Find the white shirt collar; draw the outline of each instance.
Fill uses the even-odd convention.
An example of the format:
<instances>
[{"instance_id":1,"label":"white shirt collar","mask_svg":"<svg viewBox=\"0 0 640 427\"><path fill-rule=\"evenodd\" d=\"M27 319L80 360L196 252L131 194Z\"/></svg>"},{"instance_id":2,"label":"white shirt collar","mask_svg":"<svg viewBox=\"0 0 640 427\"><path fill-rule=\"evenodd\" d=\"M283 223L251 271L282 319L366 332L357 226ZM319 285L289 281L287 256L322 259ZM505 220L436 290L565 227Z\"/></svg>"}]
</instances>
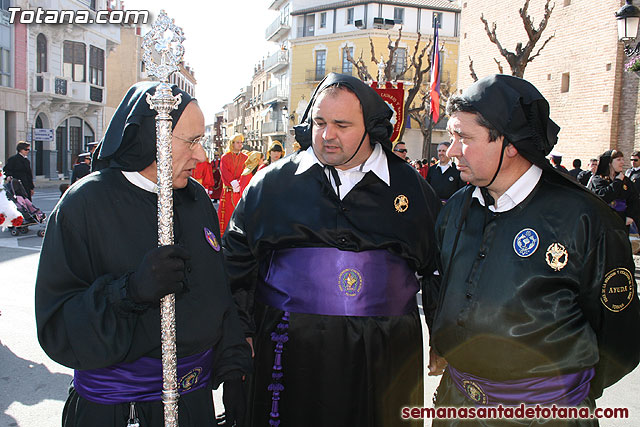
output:
<instances>
[{"instance_id":1,"label":"white shirt collar","mask_svg":"<svg viewBox=\"0 0 640 427\"><path fill-rule=\"evenodd\" d=\"M367 172L371 171L387 185L390 186L390 176L387 157L379 143L376 143L372 153L369 157L363 164L347 170L336 169L342 183L340 187L340 197L343 198L364 176ZM315 155L311 146L301 154L301 159L295 174L296 176L305 172L315 164L319 164L323 169L325 165L320 162ZM335 191L336 189L334 179L329 179ZM329 171L325 171L328 177Z\"/></svg>"},{"instance_id":2,"label":"white shirt collar","mask_svg":"<svg viewBox=\"0 0 640 427\"><path fill-rule=\"evenodd\" d=\"M517 181L513 183L505 193L496 201L495 206L489 206L489 209L494 212L505 212L512 209L526 199L533 190L539 181L543 171L537 165L532 165ZM479 203L484 207L484 198L483 198L479 187L476 187L471 197L478 199Z\"/></svg>"},{"instance_id":3,"label":"white shirt collar","mask_svg":"<svg viewBox=\"0 0 640 427\"><path fill-rule=\"evenodd\" d=\"M132 184L146 191L153 193L158 193L158 188L156 184L152 181L141 175L139 172L121 171L125 178Z\"/></svg>"},{"instance_id":4,"label":"white shirt collar","mask_svg":"<svg viewBox=\"0 0 640 427\"><path fill-rule=\"evenodd\" d=\"M452 166L452 163L451 158L448 163L443 165L444 164L439 163L438 166L441 170L442 173L444 173L448 168Z\"/></svg>"}]
</instances>

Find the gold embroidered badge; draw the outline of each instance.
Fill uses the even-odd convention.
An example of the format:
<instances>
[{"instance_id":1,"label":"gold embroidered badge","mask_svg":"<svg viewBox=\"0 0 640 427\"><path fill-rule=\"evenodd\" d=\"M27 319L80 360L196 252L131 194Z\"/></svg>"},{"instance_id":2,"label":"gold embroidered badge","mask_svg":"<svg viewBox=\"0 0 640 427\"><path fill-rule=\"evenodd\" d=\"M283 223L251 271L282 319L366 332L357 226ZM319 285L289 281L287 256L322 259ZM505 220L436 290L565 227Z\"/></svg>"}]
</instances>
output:
<instances>
[{"instance_id":1,"label":"gold embroidered badge","mask_svg":"<svg viewBox=\"0 0 640 427\"><path fill-rule=\"evenodd\" d=\"M630 304L633 299L635 291L635 284L631 272L625 268L615 268L606 274L602 285L601 294L601 302L606 308L613 312L619 312L625 309Z\"/></svg>"},{"instance_id":2,"label":"gold embroidered badge","mask_svg":"<svg viewBox=\"0 0 640 427\"><path fill-rule=\"evenodd\" d=\"M487 404L488 401L486 393L482 389L476 382L468 380L463 380L463 386L468 397L472 400L477 403L483 404Z\"/></svg>"},{"instance_id":3,"label":"gold embroidered badge","mask_svg":"<svg viewBox=\"0 0 640 427\"><path fill-rule=\"evenodd\" d=\"M358 270L352 269L345 269L340 273L339 278L339 282L338 286L342 293L348 296L355 296L361 292L363 284L362 274Z\"/></svg>"},{"instance_id":4,"label":"gold embroidered badge","mask_svg":"<svg viewBox=\"0 0 640 427\"><path fill-rule=\"evenodd\" d=\"M408 205L409 203L408 198L404 195L399 195L395 198L394 202L394 206L397 212L401 213L404 212L408 209Z\"/></svg>"},{"instance_id":5,"label":"gold embroidered badge","mask_svg":"<svg viewBox=\"0 0 640 427\"><path fill-rule=\"evenodd\" d=\"M568 261L568 253L564 246L559 243L552 243L548 248L545 255L546 261L549 266L555 271L559 271L565 267Z\"/></svg>"}]
</instances>

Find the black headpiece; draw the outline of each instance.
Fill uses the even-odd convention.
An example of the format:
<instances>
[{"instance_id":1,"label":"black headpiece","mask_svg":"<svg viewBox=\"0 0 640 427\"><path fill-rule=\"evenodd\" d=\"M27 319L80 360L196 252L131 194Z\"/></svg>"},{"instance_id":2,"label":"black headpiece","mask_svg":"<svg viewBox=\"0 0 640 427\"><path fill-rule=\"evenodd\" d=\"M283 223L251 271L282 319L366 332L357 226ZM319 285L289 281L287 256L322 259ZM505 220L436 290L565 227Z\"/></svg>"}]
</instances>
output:
<instances>
[{"instance_id":1,"label":"black headpiece","mask_svg":"<svg viewBox=\"0 0 640 427\"><path fill-rule=\"evenodd\" d=\"M470 104L506 138L511 143L516 147L521 155L539 167L548 168L549 164L546 157L557 142L557 138L560 128L554 121L549 118L549 104L539 91L528 81L511 75L497 74L480 79L465 90L460 97Z\"/></svg>"},{"instance_id":2,"label":"black headpiece","mask_svg":"<svg viewBox=\"0 0 640 427\"><path fill-rule=\"evenodd\" d=\"M156 111L152 110L146 100L146 93L153 95L160 82L140 82L133 85L125 95L111 120L103 138L94 153L93 171L106 167L111 167L128 171L141 171L156 160ZM172 95L182 94L182 100L178 108L170 113L172 120L172 129L174 128L189 102L195 99L174 85L172 85Z\"/></svg>"},{"instance_id":3,"label":"black headpiece","mask_svg":"<svg viewBox=\"0 0 640 427\"><path fill-rule=\"evenodd\" d=\"M298 141L302 149L308 148L312 142L312 122L310 113L314 103L321 92L329 86L344 86L351 90L359 99L363 113L365 129L371 139L381 143L381 145L391 151L391 144L390 137L393 132L393 127L390 122L393 112L375 90L356 77L334 73L330 73L324 78L316 88L305 111L300 124L294 127L296 140Z\"/></svg>"}]
</instances>

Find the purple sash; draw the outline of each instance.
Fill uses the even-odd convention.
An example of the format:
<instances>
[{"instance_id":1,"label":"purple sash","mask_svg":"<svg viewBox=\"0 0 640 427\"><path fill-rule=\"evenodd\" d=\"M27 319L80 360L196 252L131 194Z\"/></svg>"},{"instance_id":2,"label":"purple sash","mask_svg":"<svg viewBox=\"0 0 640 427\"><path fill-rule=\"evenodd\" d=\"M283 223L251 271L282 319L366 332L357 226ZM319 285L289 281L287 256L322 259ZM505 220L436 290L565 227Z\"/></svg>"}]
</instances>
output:
<instances>
[{"instance_id":1,"label":"purple sash","mask_svg":"<svg viewBox=\"0 0 640 427\"><path fill-rule=\"evenodd\" d=\"M587 397L590 389L590 382L595 374L595 370L591 368L575 373L555 376L539 377L505 381L500 382L474 376L457 370L450 365L448 369L452 380L458 390L472 400L480 405L496 405L501 404L511 406L517 406L521 404L530 405L538 404L542 406L554 404L565 407L576 407Z\"/></svg>"},{"instance_id":2,"label":"purple sash","mask_svg":"<svg viewBox=\"0 0 640 427\"><path fill-rule=\"evenodd\" d=\"M342 251L336 248L297 248L274 251L269 263L262 266L256 298L264 304L289 312L328 315L351 316L397 316L407 314L416 309L416 295L419 289L417 278L404 259L385 250L374 250L359 252Z\"/></svg>"},{"instance_id":3,"label":"purple sash","mask_svg":"<svg viewBox=\"0 0 640 427\"><path fill-rule=\"evenodd\" d=\"M625 212L627 208L627 205L626 200L622 199L617 199L613 201L610 204L613 209L618 212Z\"/></svg>"},{"instance_id":4,"label":"purple sash","mask_svg":"<svg viewBox=\"0 0 640 427\"><path fill-rule=\"evenodd\" d=\"M106 368L74 371L74 388L80 396L95 403L110 405L129 402L156 401L161 400L162 390L162 367L160 358L142 357L134 362L117 364ZM177 375L178 381L178 393L184 394L207 386L210 380L213 361L213 348L200 353L178 359Z\"/></svg>"}]
</instances>

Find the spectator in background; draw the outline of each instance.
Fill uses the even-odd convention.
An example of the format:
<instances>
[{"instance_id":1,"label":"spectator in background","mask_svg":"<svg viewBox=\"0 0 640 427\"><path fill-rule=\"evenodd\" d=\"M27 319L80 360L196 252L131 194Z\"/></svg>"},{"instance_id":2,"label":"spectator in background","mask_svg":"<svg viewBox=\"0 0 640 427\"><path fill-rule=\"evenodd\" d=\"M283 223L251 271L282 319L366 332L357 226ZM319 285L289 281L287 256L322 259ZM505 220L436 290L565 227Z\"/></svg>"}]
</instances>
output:
<instances>
[{"instance_id":1,"label":"spectator in background","mask_svg":"<svg viewBox=\"0 0 640 427\"><path fill-rule=\"evenodd\" d=\"M633 223L640 224L640 199L634 185L629 178L623 174L624 156L622 152L615 150L607 150L600 156L597 171L591 179L588 186L589 189L599 196L615 210L629 228Z\"/></svg>"},{"instance_id":2,"label":"spectator in background","mask_svg":"<svg viewBox=\"0 0 640 427\"><path fill-rule=\"evenodd\" d=\"M458 189L462 188L465 184L460 178L460 174L455 165L447 155L447 150L451 144L447 142L442 142L437 146L439 161L437 165L430 168L427 174L427 180L431 185L442 202L444 204Z\"/></svg>"},{"instance_id":3,"label":"spectator in background","mask_svg":"<svg viewBox=\"0 0 640 427\"><path fill-rule=\"evenodd\" d=\"M84 177L88 175L91 171L91 153L87 152L88 153L83 153L78 156L78 163L74 165L72 172L71 181L72 184Z\"/></svg>"},{"instance_id":4,"label":"spectator in background","mask_svg":"<svg viewBox=\"0 0 640 427\"><path fill-rule=\"evenodd\" d=\"M633 151L630 157L631 167L624 173L634 184L636 190L640 195L640 151Z\"/></svg>"},{"instance_id":5,"label":"spectator in background","mask_svg":"<svg viewBox=\"0 0 640 427\"><path fill-rule=\"evenodd\" d=\"M573 169L568 172L571 176L577 180L578 179L578 175L583 171L581 168L581 160L579 159L574 159L572 165L573 163Z\"/></svg>"},{"instance_id":6,"label":"spectator in background","mask_svg":"<svg viewBox=\"0 0 640 427\"><path fill-rule=\"evenodd\" d=\"M588 183L590 179L596 171L598 166L598 159L594 158L592 158L589 162L589 169L587 170L583 170L578 176L578 180L582 185L587 186Z\"/></svg>"},{"instance_id":7,"label":"spectator in background","mask_svg":"<svg viewBox=\"0 0 640 427\"><path fill-rule=\"evenodd\" d=\"M7 162L4 168L4 172L7 178L18 179L22 182L22 184L28 195L30 201L34 193L33 173L28 156L30 150L30 144L24 141L19 141L16 146L17 154L8 158Z\"/></svg>"},{"instance_id":8,"label":"spectator in background","mask_svg":"<svg viewBox=\"0 0 640 427\"><path fill-rule=\"evenodd\" d=\"M260 169L273 163L281 159L285 155L285 151L283 146L281 142L275 139L270 146L267 155L267 161L261 164L258 169Z\"/></svg>"},{"instance_id":9,"label":"spectator in background","mask_svg":"<svg viewBox=\"0 0 640 427\"><path fill-rule=\"evenodd\" d=\"M407 159L407 151L406 145L404 142L400 141L395 144L393 148L393 152L399 157L406 161Z\"/></svg>"},{"instance_id":10,"label":"spectator in background","mask_svg":"<svg viewBox=\"0 0 640 427\"><path fill-rule=\"evenodd\" d=\"M228 152L223 155L221 159L220 170L223 184L223 188L218 212L220 231L223 234L235 208L241 197L240 181L247 155L242 152L244 137L242 134L235 134L229 141Z\"/></svg>"},{"instance_id":11,"label":"spectator in background","mask_svg":"<svg viewBox=\"0 0 640 427\"><path fill-rule=\"evenodd\" d=\"M567 169L561 164L562 160L562 156L560 153L556 152L552 152L550 155L550 160L552 165L554 169L558 170L560 172L567 174L569 173Z\"/></svg>"}]
</instances>

